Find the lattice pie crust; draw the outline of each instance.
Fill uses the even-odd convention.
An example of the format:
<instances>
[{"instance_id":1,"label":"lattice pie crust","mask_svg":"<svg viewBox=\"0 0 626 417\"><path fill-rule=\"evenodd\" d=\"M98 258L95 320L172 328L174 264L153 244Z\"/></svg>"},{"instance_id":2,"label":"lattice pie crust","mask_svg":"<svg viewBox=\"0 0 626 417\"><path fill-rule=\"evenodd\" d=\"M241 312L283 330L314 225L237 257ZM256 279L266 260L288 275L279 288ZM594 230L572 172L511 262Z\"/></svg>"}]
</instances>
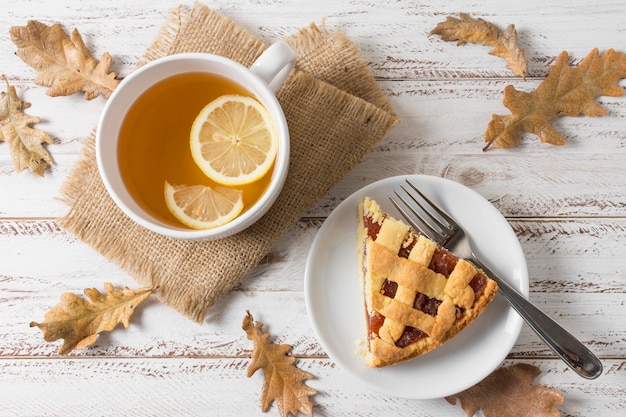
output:
<instances>
[{"instance_id":1,"label":"lattice pie crust","mask_svg":"<svg viewBox=\"0 0 626 417\"><path fill-rule=\"evenodd\" d=\"M407 360L435 349L457 334L477 318L491 301L497 291L497 284L469 262L459 258L412 229L404 223L382 212L378 203L366 196L358 206L357 251L368 331L367 340L366 365L372 367L383 367Z\"/></svg>"}]
</instances>

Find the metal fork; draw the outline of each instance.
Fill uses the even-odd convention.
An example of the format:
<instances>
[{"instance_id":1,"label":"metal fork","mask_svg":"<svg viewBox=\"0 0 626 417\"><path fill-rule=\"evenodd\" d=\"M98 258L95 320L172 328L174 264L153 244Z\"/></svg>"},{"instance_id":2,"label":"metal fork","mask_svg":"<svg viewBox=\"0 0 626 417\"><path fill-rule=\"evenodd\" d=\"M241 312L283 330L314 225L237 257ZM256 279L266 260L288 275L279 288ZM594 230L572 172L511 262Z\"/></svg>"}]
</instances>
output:
<instances>
[{"instance_id":1,"label":"metal fork","mask_svg":"<svg viewBox=\"0 0 626 417\"><path fill-rule=\"evenodd\" d=\"M391 201L405 219L417 230L421 231L427 237L449 250L460 258L467 259L480 268L499 285L498 293L502 295L525 321L552 350L568 365L581 376L588 379L596 379L602 372L602 365L598 358L584 345L493 272L482 262L477 258L473 251L468 237L460 225L449 215L425 196L413 183L406 179L409 188L399 186L405 193L395 192L395 196L390 196Z\"/></svg>"}]
</instances>

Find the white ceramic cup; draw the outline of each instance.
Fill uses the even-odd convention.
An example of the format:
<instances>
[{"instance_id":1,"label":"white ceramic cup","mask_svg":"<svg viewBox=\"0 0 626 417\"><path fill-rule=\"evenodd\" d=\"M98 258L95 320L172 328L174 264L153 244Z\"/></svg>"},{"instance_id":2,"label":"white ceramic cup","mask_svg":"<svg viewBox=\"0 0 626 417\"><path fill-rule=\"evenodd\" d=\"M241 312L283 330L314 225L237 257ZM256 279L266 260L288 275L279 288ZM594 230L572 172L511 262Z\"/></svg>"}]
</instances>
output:
<instances>
[{"instance_id":1,"label":"white ceramic cup","mask_svg":"<svg viewBox=\"0 0 626 417\"><path fill-rule=\"evenodd\" d=\"M168 56L146 64L124 79L110 97L105 105L97 127L96 136L96 156L98 168L106 189L119 208L130 218L147 229L165 236L178 239L215 239L231 235L247 228L263 216L275 201L282 189L287 175L289 160L289 134L286 120L283 111L274 94L286 79L295 64L296 55L289 45L281 41L272 45L248 68L230 59L216 55L200 53L187 53ZM178 74L204 72L228 78L249 92L266 107L272 117L278 132L279 144L271 179L268 188L254 205L238 217L221 226L204 230L195 230L183 226L177 227L157 219L141 207L130 194L121 176L118 160L118 143L119 133L126 114L137 98L149 88L164 79Z\"/></svg>"}]
</instances>

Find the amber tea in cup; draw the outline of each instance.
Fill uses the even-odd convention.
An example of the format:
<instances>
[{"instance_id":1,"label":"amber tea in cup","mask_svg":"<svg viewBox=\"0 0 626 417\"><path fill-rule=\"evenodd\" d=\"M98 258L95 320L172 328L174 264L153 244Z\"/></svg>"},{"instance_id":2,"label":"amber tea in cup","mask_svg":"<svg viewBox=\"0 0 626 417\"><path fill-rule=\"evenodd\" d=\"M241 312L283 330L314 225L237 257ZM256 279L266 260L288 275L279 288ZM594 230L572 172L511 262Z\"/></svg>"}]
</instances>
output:
<instances>
[{"instance_id":1,"label":"amber tea in cup","mask_svg":"<svg viewBox=\"0 0 626 417\"><path fill-rule=\"evenodd\" d=\"M276 201L287 176L290 152L288 127L284 113L274 93L287 78L295 64L295 53L285 42L277 42L269 47L249 68L225 57L202 53L184 53L160 58L143 66L123 80L106 103L96 131L96 160L105 188L116 204L128 217L147 229L168 237L180 239L215 239L238 233L258 221ZM191 132L194 121L205 106L222 96L237 97L244 102L254 102L254 107L263 110L264 125L271 124L275 131L277 142L272 152L276 152L267 172L243 185L232 185L242 191L243 209L236 217L212 228L193 229L179 222L167 207L165 182L173 186L205 186L216 188L216 184L205 174L207 166L201 168L196 164L198 156L191 147Z\"/></svg>"},{"instance_id":2,"label":"amber tea in cup","mask_svg":"<svg viewBox=\"0 0 626 417\"><path fill-rule=\"evenodd\" d=\"M123 180L129 192L136 202L156 218L175 226L186 227L176 219L166 206L163 189L165 181L171 184L203 185L214 187L221 185L208 178L194 161L190 150L189 139L191 127L196 117L206 104L221 96L233 94L254 97L250 92L227 78L213 74L193 72L176 75L162 80L144 92L129 109L123 121L119 132L118 153L119 169ZM260 179L252 183L233 187L242 191L244 212L254 205L269 186L272 169Z\"/></svg>"}]
</instances>

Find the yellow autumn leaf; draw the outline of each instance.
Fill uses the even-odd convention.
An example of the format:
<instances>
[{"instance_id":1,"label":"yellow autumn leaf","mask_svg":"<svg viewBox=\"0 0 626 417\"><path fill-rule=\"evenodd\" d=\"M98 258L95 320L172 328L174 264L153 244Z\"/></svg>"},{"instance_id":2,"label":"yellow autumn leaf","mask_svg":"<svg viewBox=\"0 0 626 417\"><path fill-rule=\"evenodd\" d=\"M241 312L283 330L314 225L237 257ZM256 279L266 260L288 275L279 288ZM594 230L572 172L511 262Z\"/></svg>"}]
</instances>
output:
<instances>
[{"instance_id":1,"label":"yellow autumn leaf","mask_svg":"<svg viewBox=\"0 0 626 417\"><path fill-rule=\"evenodd\" d=\"M0 92L0 142L4 141L8 144L16 171L20 172L27 168L33 173L43 177L45 169L53 163L52 159L48 151L44 148L42 144L51 144L54 140L45 132L29 126L40 122L40 118L34 116L26 115L23 110L30 107L30 103L22 101L18 96L15 87L10 85L6 77L2 76L7 86L7 92Z\"/></svg>"},{"instance_id":2,"label":"yellow autumn leaf","mask_svg":"<svg viewBox=\"0 0 626 417\"><path fill-rule=\"evenodd\" d=\"M268 341L270 335L262 331L263 323L256 322L248 311L242 323L242 328L246 333L249 340L253 341L254 347L252 354L252 361L249 366L247 376L251 377L257 370L262 369L264 376L261 403L262 412L266 412L273 401L277 402L281 417L288 417L290 413L295 416L300 412L309 417L313 417L313 405L309 399L309 396L316 394L316 390L307 386L305 381L314 378L311 374L295 367L295 358L287 355L292 346L285 344L278 345Z\"/></svg>"},{"instance_id":3,"label":"yellow autumn leaf","mask_svg":"<svg viewBox=\"0 0 626 417\"><path fill-rule=\"evenodd\" d=\"M446 397L447 402L455 406L458 398L467 416L473 416L481 409L485 417L526 417L530 416L541 417L559 417L562 413L554 406L564 404L564 395L558 390L534 384L534 379L540 374L541 370L534 365L520 363L498 369L474 386L462 392Z\"/></svg>"},{"instance_id":4,"label":"yellow autumn leaf","mask_svg":"<svg viewBox=\"0 0 626 417\"><path fill-rule=\"evenodd\" d=\"M511 70L515 75L524 78L528 70L528 63L524 53L524 49L518 46L518 42L517 33L514 25L510 25L504 30L499 29L495 24L482 19L474 19L464 13L460 13L460 19L448 15L445 21L438 24L431 32L431 34L439 34L444 41L457 41L457 46L467 43L479 44L492 47L488 54L500 57L505 60L507 68Z\"/></svg>"},{"instance_id":5,"label":"yellow autumn leaf","mask_svg":"<svg viewBox=\"0 0 626 417\"><path fill-rule=\"evenodd\" d=\"M50 26L34 20L27 21L27 26L14 26L9 30L12 41L18 48L16 54L26 63L39 72L35 80L36 84L49 87L47 94L51 96L64 96L83 91L86 99L90 100L101 95L107 99L120 82L115 77L115 73L109 71L112 61L111 54L104 52L99 62L92 57L81 36L77 29L73 30L69 38L59 23Z\"/></svg>"},{"instance_id":6,"label":"yellow autumn leaf","mask_svg":"<svg viewBox=\"0 0 626 417\"><path fill-rule=\"evenodd\" d=\"M594 99L600 96L622 96L625 90L619 85L619 81L626 76L626 54L610 49L600 56L597 48L589 53L580 64L574 67L569 66L569 55L565 51L561 53L545 78L535 91L529 92L518 91L511 85L505 86L503 104L511 111L511 115L493 115L483 139L488 143L482 150L486 150L491 146L499 148L509 148L519 145L521 132L527 132L537 135L542 143L561 145L565 144L565 138L549 123L552 119L565 116L604 116L608 112Z\"/></svg>"},{"instance_id":7,"label":"yellow autumn leaf","mask_svg":"<svg viewBox=\"0 0 626 417\"><path fill-rule=\"evenodd\" d=\"M92 345L96 342L98 334L105 331L111 331L121 322L126 329L130 324L130 319L136 307L153 293L153 288L145 288L134 290L127 288L119 289L107 282L105 286L105 294L92 287L84 290L87 299L72 293L65 293L61 295L61 302L46 313L44 322L30 322L31 327L36 326L42 330L45 340L49 342L64 338L64 342L59 351L60 354L65 354L75 349L81 349Z\"/></svg>"}]
</instances>

